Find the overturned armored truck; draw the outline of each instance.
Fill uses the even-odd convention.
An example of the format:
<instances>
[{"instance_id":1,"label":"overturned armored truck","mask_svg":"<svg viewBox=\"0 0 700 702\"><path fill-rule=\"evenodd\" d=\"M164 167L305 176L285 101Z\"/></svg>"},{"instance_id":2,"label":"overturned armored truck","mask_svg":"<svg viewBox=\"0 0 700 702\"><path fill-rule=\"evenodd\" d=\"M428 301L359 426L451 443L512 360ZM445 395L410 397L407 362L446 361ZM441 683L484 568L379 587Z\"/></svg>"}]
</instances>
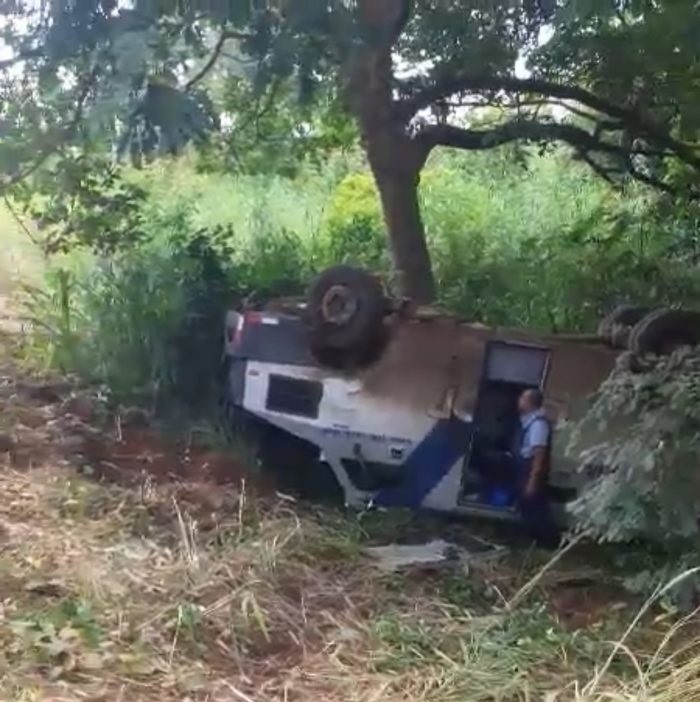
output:
<instances>
[{"instance_id":1,"label":"overturned armored truck","mask_svg":"<svg viewBox=\"0 0 700 702\"><path fill-rule=\"evenodd\" d=\"M256 439L261 459L281 477L282 483L312 495L332 490L350 505L400 506L507 519L515 514L509 504L494 504L484 497L483 488L511 451L518 429L517 398L526 388L542 388L555 431L553 467L549 482L553 500L560 507L574 498L586 477L564 456L562 433L555 430L582 415L588 398L609 375L622 349L630 348L638 353L665 353L681 345L700 343L698 314L685 311L620 307L602 322L597 336L545 335L520 329L488 328L387 298L380 282L366 271L339 265L320 275L304 301L280 301L263 310L231 310L226 321L226 402L232 421Z\"/></svg>"}]
</instances>

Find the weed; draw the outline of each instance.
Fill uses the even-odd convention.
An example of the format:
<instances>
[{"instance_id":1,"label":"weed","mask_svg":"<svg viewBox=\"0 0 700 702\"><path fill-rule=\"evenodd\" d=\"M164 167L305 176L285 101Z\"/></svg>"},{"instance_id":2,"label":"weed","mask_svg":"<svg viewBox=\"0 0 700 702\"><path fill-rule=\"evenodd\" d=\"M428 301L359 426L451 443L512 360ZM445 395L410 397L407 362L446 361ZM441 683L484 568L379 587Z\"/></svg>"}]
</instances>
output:
<instances>
[{"instance_id":1,"label":"weed","mask_svg":"<svg viewBox=\"0 0 700 702\"><path fill-rule=\"evenodd\" d=\"M19 659L28 654L40 665L50 667L49 675L55 678L78 669L89 670L102 667L102 661L98 651L104 638L104 633L95 620L91 609L86 603L69 599L52 608L42 612L30 613L24 618L11 620L9 626L15 638L7 648L10 658Z\"/></svg>"},{"instance_id":2,"label":"weed","mask_svg":"<svg viewBox=\"0 0 700 702\"><path fill-rule=\"evenodd\" d=\"M441 599L461 610L472 610L476 604L482 602L483 594L482 588L479 588L475 580L469 578L465 573L461 572L455 573L448 572L441 580L439 584L439 595Z\"/></svg>"}]
</instances>

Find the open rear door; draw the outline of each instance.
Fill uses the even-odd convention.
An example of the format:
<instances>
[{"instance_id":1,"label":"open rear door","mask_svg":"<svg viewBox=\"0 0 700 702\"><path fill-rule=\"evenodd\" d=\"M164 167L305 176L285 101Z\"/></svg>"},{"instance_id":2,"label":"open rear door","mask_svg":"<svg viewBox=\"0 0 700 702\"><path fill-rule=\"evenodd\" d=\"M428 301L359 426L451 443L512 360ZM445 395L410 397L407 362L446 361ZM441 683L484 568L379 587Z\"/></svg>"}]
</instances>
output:
<instances>
[{"instance_id":1,"label":"open rear door","mask_svg":"<svg viewBox=\"0 0 700 702\"><path fill-rule=\"evenodd\" d=\"M505 383L517 386L521 391L529 387L534 388L544 389L549 368L551 353L549 349L545 347L497 341L489 343L486 348L486 358L480 394L485 392L489 383Z\"/></svg>"},{"instance_id":2,"label":"open rear door","mask_svg":"<svg viewBox=\"0 0 700 702\"><path fill-rule=\"evenodd\" d=\"M551 352L545 347L499 341L487 344L479 394L475 410L472 446L466 458L463 479L461 501L465 503L483 502L481 494L484 485L507 481L511 464L509 456L513 449L519 428L517 400L523 391L530 388L544 389L549 371Z\"/></svg>"}]
</instances>

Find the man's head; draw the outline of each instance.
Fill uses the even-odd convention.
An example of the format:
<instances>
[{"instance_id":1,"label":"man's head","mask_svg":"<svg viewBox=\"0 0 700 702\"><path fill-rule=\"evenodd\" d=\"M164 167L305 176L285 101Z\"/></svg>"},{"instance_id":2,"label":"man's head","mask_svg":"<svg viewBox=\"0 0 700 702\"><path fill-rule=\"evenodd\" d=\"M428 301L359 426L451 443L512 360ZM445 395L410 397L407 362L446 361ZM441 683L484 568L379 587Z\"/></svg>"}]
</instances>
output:
<instances>
[{"instance_id":1,"label":"man's head","mask_svg":"<svg viewBox=\"0 0 700 702\"><path fill-rule=\"evenodd\" d=\"M521 394L518 403L519 412L523 415L542 409L544 402L544 397L541 391L537 389L528 389Z\"/></svg>"}]
</instances>

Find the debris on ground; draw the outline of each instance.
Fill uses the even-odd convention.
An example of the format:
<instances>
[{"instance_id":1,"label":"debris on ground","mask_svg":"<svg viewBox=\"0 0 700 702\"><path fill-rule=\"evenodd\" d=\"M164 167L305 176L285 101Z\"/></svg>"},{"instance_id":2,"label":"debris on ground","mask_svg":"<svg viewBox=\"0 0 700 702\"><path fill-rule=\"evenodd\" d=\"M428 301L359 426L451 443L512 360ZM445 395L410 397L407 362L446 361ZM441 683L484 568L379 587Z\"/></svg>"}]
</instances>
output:
<instances>
[{"instance_id":1,"label":"debris on ground","mask_svg":"<svg viewBox=\"0 0 700 702\"><path fill-rule=\"evenodd\" d=\"M441 540L436 540L426 544L418 545L406 545L392 544L384 546L368 547L365 552L376 562L378 567L389 572L396 571L409 566L424 565L434 565L450 561L454 562L462 560L466 554L455 545Z\"/></svg>"},{"instance_id":2,"label":"debris on ground","mask_svg":"<svg viewBox=\"0 0 700 702\"><path fill-rule=\"evenodd\" d=\"M494 545L489 548L481 548L474 552L469 551L462 546L442 540L435 540L424 544L393 544L369 547L364 550L376 563L377 567L388 572L395 572L409 567L422 566L434 566L442 564L458 564L463 568L468 568L470 564L497 556L502 555L505 549Z\"/></svg>"}]
</instances>

